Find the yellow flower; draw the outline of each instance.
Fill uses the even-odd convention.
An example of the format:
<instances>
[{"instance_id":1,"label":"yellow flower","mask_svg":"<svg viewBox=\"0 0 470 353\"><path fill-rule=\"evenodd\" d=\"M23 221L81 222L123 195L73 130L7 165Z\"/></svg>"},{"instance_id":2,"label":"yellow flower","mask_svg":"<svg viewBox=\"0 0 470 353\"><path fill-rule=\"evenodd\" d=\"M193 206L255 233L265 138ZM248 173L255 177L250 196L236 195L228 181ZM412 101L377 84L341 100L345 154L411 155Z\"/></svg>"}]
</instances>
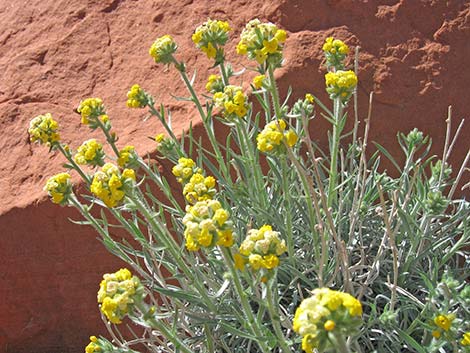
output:
<instances>
[{"instance_id":1,"label":"yellow flower","mask_svg":"<svg viewBox=\"0 0 470 353\"><path fill-rule=\"evenodd\" d=\"M324 325L325 330L330 331L334 330L335 326L336 326L334 321L332 320L327 320Z\"/></svg>"},{"instance_id":2,"label":"yellow flower","mask_svg":"<svg viewBox=\"0 0 470 353\"><path fill-rule=\"evenodd\" d=\"M303 300L295 313L293 323L293 330L303 337L302 341L304 349L311 351L314 349L323 349L329 344L328 333L333 330L339 334L352 334L358 328L361 323L362 306L358 300L349 294L324 288L319 288L312 291L312 296Z\"/></svg>"},{"instance_id":3,"label":"yellow flower","mask_svg":"<svg viewBox=\"0 0 470 353\"><path fill-rule=\"evenodd\" d=\"M305 99L312 104L314 103L314 98L312 94L308 93L305 95Z\"/></svg>"},{"instance_id":4,"label":"yellow flower","mask_svg":"<svg viewBox=\"0 0 470 353\"><path fill-rule=\"evenodd\" d=\"M272 254L267 254L269 255L263 256L262 263L262 267L266 268L266 269L270 270L278 266L279 264L279 259L276 255Z\"/></svg>"},{"instance_id":5,"label":"yellow flower","mask_svg":"<svg viewBox=\"0 0 470 353\"><path fill-rule=\"evenodd\" d=\"M276 53L278 48L278 41L275 37L269 40L263 40L263 46L267 53L272 54L272 53Z\"/></svg>"},{"instance_id":6,"label":"yellow flower","mask_svg":"<svg viewBox=\"0 0 470 353\"><path fill-rule=\"evenodd\" d=\"M128 145L119 151L119 156L117 160L118 164L120 167L124 167L129 165L132 164L132 163L135 158L135 150L134 146L132 146Z\"/></svg>"},{"instance_id":7,"label":"yellow flower","mask_svg":"<svg viewBox=\"0 0 470 353\"><path fill-rule=\"evenodd\" d=\"M222 114L226 120L233 120L237 118L242 118L247 114L249 106L248 107L247 97L244 95L241 87L229 85L225 87L223 92L218 92L214 94L213 99L215 106L222 109Z\"/></svg>"},{"instance_id":8,"label":"yellow flower","mask_svg":"<svg viewBox=\"0 0 470 353\"><path fill-rule=\"evenodd\" d=\"M248 49L246 45L244 44L245 43L239 42L236 47L237 54L241 55L245 55L247 53L247 49Z\"/></svg>"},{"instance_id":9,"label":"yellow flower","mask_svg":"<svg viewBox=\"0 0 470 353\"><path fill-rule=\"evenodd\" d=\"M173 39L170 35L164 35L156 40L152 45L149 50L150 56L154 59L156 63L161 63L168 64L173 61L173 53L177 50L177 45Z\"/></svg>"},{"instance_id":10,"label":"yellow flower","mask_svg":"<svg viewBox=\"0 0 470 353\"><path fill-rule=\"evenodd\" d=\"M211 44L213 43L208 43L207 46L201 46L201 50L205 53L208 58L215 58L217 53L216 48Z\"/></svg>"},{"instance_id":11,"label":"yellow flower","mask_svg":"<svg viewBox=\"0 0 470 353\"><path fill-rule=\"evenodd\" d=\"M104 158L105 154L104 153L102 144L95 139L91 139L86 141L77 149L77 153L74 157L75 162L80 165L101 166L104 164Z\"/></svg>"},{"instance_id":12,"label":"yellow flower","mask_svg":"<svg viewBox=\"0 0 470 353\"><path fill-rule=\"evenodd\" d=\"M216 245L230 248L233 244L233 225L229 218L229 214L227 210L223 209L219 201L211 200L203 200L197 202L192 206L187 206L186 210L186 214L183 218L182 222L185 227L184 234L186 241L186 248L190 251L196 251L203 247L209 248Z\"/></svg>"},{"instance_id":13,"label":"yellow flower","mask_svg":"<svg viewBox=\"0 0 470 353\"><path fill-rule=\"evenodd\" d=\"M245 258L239 253L235 253L234 256L234 260L235 268L241 271L243 271L245 267Z\"/></svg>"},{"instance_id":14,"label":"yellow flower","mask_svg":"<svg viewBox=\"0 0 470 353\"><path fill-rule=\"evenodd\" d=\"M97 339L95 336L91 336L90 339L91 342L85 347L85 353L96 353L101 351L101 348L99 344L97 344ZM94 338L94 340L91 339Z\"/></svg>"},{"instance_id":15,"label":"yellow flower","mask_svg":"<svg viewBox=\"0 0 470 353\"><path fill-rule=\"evenodd\" d=\"M358 82L357 77L354 72L350 70L346 71L339 70L335 72L329 72L325 75L325 79L326 89L329 94L331 99L340 98L343 102L346 102L354 91Z\"/></svg>"},{"instance_id":16,"label":"yellow flower","mask_svg":"<svg viewBox=\"0 0 470 353\"><path fill-rule=\"evenodd\" d=\"M251 267L255 270L259 270L262 267L263 263L263 259L261 255L257 254L250 254L248 258L249 263Z\"/></svg>"},{"instance_id":17,"label":"yellow flower","mask_svg":"<svg viewBox=\"0 0 470 353\"><path fill-rule=\"evenodd\" d=\"M213 215L213 220L217 222L219 226L221 226L226 222L229 217L229 216L228 212L224 209L221 208L221 209L216 210L214 216Z\"/></svg>"},{"instance_id":18,"label":"yellow flower","mask_svg":"<svg viewBox=\"0 0 470 353\"><path fill-rule=\"evenodd\" d=\"M279 256L283 254L286 250L285 241L279 238L279 233L272 230L271 225L264 225L258 229L251 229L242 243L239 248L239 254L244 260L244 262L249 263L252 269L256 271L262 268L267 270L271 270L279 266ZM237 262L241 263L239 258Z\"/></svg>"},{"instance_id":19,"label":"yellow flower","mask_svg":"<svg viewBox=\"0 0 470 353\"><path fill-rule=\"evenodd\" d=\"M439 339L441 336L441 331L439 330L434 330L433 332L432 330L432 335L435 339Z\"/></svg>"},{"instance_id":20,"label":"yellow flower","mask_svg":"<svg viewBox=\"0 0 470 353\"><path fill-rule=\"evenodd\" d=\"M461 345L466 346L470 346L470 332L467 332L463 334L463 337L461 341L460 340Z\"/></svg>"},{"instance_id":21,"label":"yellow flower","mask_svg":"<svg viewBox=\"0 0 470 353\"><path fill-rule=\"evenodd\" d=\"M336 70L340 70L344 68L344 60L346 56L349 52L349 47L342 41L338 39L334 39L333 37L328 37L325 42L322 48L324 52L326 57L327 67L332 67L336 69Z\"/></svg>"},{"instance_id":22,"label":"yellow flower","mask_svg":"<svg viewBox=\"0 0 470 353\"><path fill-rule=\"evenodd\" d=\"M266 75L257 75L259 76L255 76L253 80L253 85L256 89L260 89L262 87L266 77L264 76Z\"/></svg>"},{"instance_id":23,"label":"yellow flower","mask_svg":"<svg viewBox=\"0 0 470 353\"><path fill-rule=\"evenodd\" d=\"M208 92L214 94L218 92L223 92L224 88L224 84L222 78L218 75L213 75L213 74L209 76L209 77L205 87Z\"/></svg>"},{"instance_id":24,"label":"yellow flower","mask_svg":"<svg viewBox=\"0 0 470 353\"><path fill-rule=\"evenodd\" d=\"M261 65L266 62L274 67L279 67L282 60L282 43L284 43L287 37L286 31L279 29L273 23L262 23L257 19L255 19L246 24L245 28L242 32L240 41L237 46L237 53L241 55L247 54L248 58L256 60Z\"/></svg>"},{"instance_id":25,"label":"yellow flower","mask_svg":"<svg viewBox=\"0 0 470 353\"><path fill-rule=\"evenodd\" d=\"M141 289L142 287L138 278L132 275L132 273L127 269L121 269L114 273L103 275L103 279L100 284L100 288L97 294L97 300L100 304L100 309L105 315L111 323L119 324L124 316L129 312L136 300L142 300L143 291ZM91 336L90 341L95 342L92 338L95 336Z\"/></svg>"},{"instance_id":26,"label":"yellow flower","mask_svg":"<svg viewBox=\"0 0 470 353\"><path fill-rule=\"evenodd\" d=\"M286 41L287 37L287 32L285 30L279 29L276 31L275 38L276 38L278 42L283 43Z\"/></svg>"},{"instance_id":27,"label":"yellow flower","mask_svg":"<svg viewBox=\"0 0 470 353\"><path fill-rule=\"evenodd\" d=\"M296 144L298 137L294 130L290 129L286 131L287 124L283 119L279 119L279 120L268 123L262 131L258 134L257 139L257 148L261 151L267 153L285 153L285 147L283 144L284 141L290 148Z\"/></svg>"},{"instance_id":28,"label":"yellow flower","mask_svg":"<svg viewBox=\"0 0 470 353\"><path fill-rule=\"evenodd\" d=\"M434 318L434 322L436 325L437 326L447 332L449 330L453 320L455 319L455 315L453 314L443 315L441 314Z\"/></svg>"},{"instance_id":29,"label":"yellow flower","mask_svg":"<svg viewBox=\"0 0 470 353\"><path fill-rule=\"evenodd\" d=\"M96 124L95 120L100 116L105 114L105 108L101 99L99 98L88 98L80 102L79 106L76 111L81 114L82 121L81 119L82 124L89 125L92 129L96 128Z\"/></svg>"},{"instance_id":30,"label":"yellow flower","mask_svg":"<svg viewBox=\"0 0 470 353\"><path fill-rule=\"evenodd\" d=\"M125 196L129 186L127 186L131 180L131 186L135 180L135 174L133 170L129 169L125 169L121 174L116 166L110 163L106 163L102 168L101 171L96 172L91 183L90 190L96 197L100 199L110 208L115 207L121 203Z\"/></svg>"},{"instance_id":31,"label":"yellow flower","mask_svg":"<svg viewBox=\"0 0 470 353\"><path fill-rule=\"evenodd\" d=\"M128 98L126 103L127 107L132 108L141 108L145 107L148 103L148 99L146 93L142 90L138 84L134 84L128 92L127 94L127 98Z\"/></svg>"},{"instance_id":32,"label":"yellow flower","mask_svg":"<svg viewBox=\"0 0 470 353\"><path fill-rule=\"evenodd\" d=\"M233 230L231 229L225 229L227 230L222 230L217 232L218 238L217 242L215 243L219 246L226 247L230 247L232 246L234 242L233 237Z\"/></svg>"},{"instance_id":33,"label":"yellow flower","mask_svg":"<svg viewBox=\"0 0 470 353\"><path fill-rule=\"evenodd\" d=\"M313 350L316 346L315 341L316 343L315 336L312 334L308 334L304 336L302 340L302 349L307 353L313 353Z\"/></svg>"},{"instance_id":34,"label":"yellow flower","mask_svg":"<svg viewBox=\"0 0 470 353\"><path fill-rule=\"evenodd\" d=\"M197 168L195 163L192 159L184 157L182 157L178 160L178 164L173 167L172 170L173 175L177 177L178 182L183 183L185 183L189 181L193 174L198 172L200 168Z\"/></svg>"},{"instance_id":35,"label":"yellow flower","mask_svg":"<svg viewBox=\"0 0 470 353\"><path fill-rule=\"evenodd\" d=\"M189 180L185 179L187 183L184 186L183 190L183 194L189 203L193 204L199 201L208 200L212 199L216 192L215 187L216 182L215 178L211 176L205 177L198 171L196 173L192 174ZM175 171L178 172L180 168L176 167ZM183 166L183 174L185 168Z\"/></svg>"},{"instance_id":36,"label":"yellow flower","mask_svg":"<svg viewBox=\"0 0 470 353\"><path fill-rule=\"evenodd\" d=\"M216 58L219 50L223 58L223 52L221 46L225 45L228 39L228 33L231 29L228 22L217 20L209 20L197 27L192 37L193 42L206 54L208 58Z\"/></svg>"},{"instance_id":37,"label":"yellow flower","mask_svg":"<svg viewBox=\"0 0 470 353\"><path fill-rule=\"evenodd\" d=\"M30 125L28 130L30 137L31 142L36 142L45 144L52 147L56 147L60 140L60 136L58 132L58 123L52 117L51 113L47 113L44 115L40 115L31 120Z\"/></svg>"},{"instance_id":38,"label":"yellow flower","mask_svg":"<svg viewBox=\"0 0 470 353\"><path fill-rule=\"evenodd\" d=\"M44 190L47 191L52 200L53 203L60 204L65 204L72 192L72 186L70 182L71 176L67 173L60 173L53 176L47 180Z\"/></svg>"}]
</instances>

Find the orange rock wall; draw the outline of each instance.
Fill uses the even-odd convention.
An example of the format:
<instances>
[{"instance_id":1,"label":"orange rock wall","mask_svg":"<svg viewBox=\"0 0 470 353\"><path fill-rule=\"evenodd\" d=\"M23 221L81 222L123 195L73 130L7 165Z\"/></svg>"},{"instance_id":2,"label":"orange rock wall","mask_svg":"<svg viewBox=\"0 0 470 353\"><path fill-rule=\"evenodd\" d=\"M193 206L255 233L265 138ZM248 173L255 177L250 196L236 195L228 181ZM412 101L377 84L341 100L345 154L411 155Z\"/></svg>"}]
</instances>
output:
<instances>
[{"instance_id":1,"label":"orange rock wall","mask_svg":"<svg viewBox=\"0 0 470 353\"><path fill-rule=\"evenodd\" d=\"M416 0L389 1L304 0L258 2L242 0L227 1L157 0L18 0L0 2L0 120L2 137L0 146L0 352L82 352L90 334L106 334L96 303L96 291L102 273L116 270L122 264L108 254L89 228L72 224L67 218L79 219L75 210L53 206L46 198L42 188L48 176L62 170L63 158L57 154L48 154L46 148L29 144L26 132L30 118L49 111L60 121L62 138L76 148L86 138L92 136L73 110L83 98L94 96L103 98L120 139L118 145L134 144L140 153L151 151L155 145L147 138L163 130L154 119L145 120L145 112L125 108L125 94L133 83L138 83L173 110L173 126L179 131L198 119L190 104L173 101L170 94L187 95L175 71L154 64L146 51L157 36L170 33L179 44L178 56L187 62L190 70L197 69L196 85L201 91L208 74L213 72L204 56L194 48L190 38L194 28L209 17L228 20L234 29L227 56L237 70L248 63L234 54L234 47L243 25L252 18L272 21L288 31L284 67L278 73L281 91L285 93L289 84L294 86L293 97L298 98L311 91L325 101L321 45L327 36L334 35L344 40L351 46L361 46L358 93L362 118L366 114L369 91L375 91L371 137L397 152L395 138L397 131L407 132L415 126L433 137L436 153L443 145L447 105L453 105L455 127L463 116L468 118L470 100L468 59L470 55L470 6L467 1ZM468 149L470 127L467 123L451 158L454 164L462 160ZM318 117L313 137L325 144L327 124Z\"/></svg>"}]
</instances>

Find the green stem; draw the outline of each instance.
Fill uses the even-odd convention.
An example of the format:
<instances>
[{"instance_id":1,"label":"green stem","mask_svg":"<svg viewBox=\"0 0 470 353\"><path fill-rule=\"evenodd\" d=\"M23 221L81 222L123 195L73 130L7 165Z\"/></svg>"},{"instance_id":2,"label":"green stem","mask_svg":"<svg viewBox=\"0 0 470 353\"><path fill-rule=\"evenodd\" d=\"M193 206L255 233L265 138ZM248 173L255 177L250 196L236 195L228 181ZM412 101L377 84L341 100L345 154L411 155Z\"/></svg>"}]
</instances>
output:
<instances>
[{"instance_id":1,"label":"green stem","mask_svg":"<svg viewBox=\"0 0 470 353\"><path fill-rule=\"evenodd\" d=\"M59 151L62 153L73 167L79 174L86 183L90 185L91 181L88 175L85 174L80 167L73 159L70 152L65 150L62 144L59 143L58 146Z\"/></svg>"},{"instance_id":2,"label":"green stem","mask_svg":"<svg viewBox=\"0 0 470 353\"><path fill-rule=\"evenodd\" d=\"M118 159L120 156L120 155L119 151L114 142L114 139L109 132L109 130L107 129L99 118L96 119L98 125L103 132L105 136L107 141L112 148L114 152Z\"/></svg>"},{"instance_id":3,"label":"green stem","mask_svg":"<svg viewBox=\"0 0 470 353\"><path fill-rule=\"evenodd\" d=\"M240 151L248 153L248 159L250 162L253 174L254 181L254 185L256 190L256 195L253 195L254 198L260 198L259 202L262 207L266 209L268 202L266 196L266 191L264 187L264 183L263 174L258 161L253 150L253 144L250 139L246 130L246 126L244 126L240 120L235 121L236 129L240 142Z\"/></svg>"},{"instance_id":4,"label":"green stem","mask_svg":"<svg viewBox=\"0 0 470 353\"><path fill-rule=\"evenodd\" d=\"M152 328L155 328L160 331L165 338L172 342L175 347L176 352L180 351L186 353L194 353L179 337L177 333L176 334L167 328L165 324L151 316L145 319L146 322L149 323ZM136 303L136 305L141 312L144 316L148 310L145 305L146 304L140 303Z\"/></svg>"},{"instance_id":5,"label":"green stem","mask_svg":"<svg viewBox=\"0 0 470 353\"><path fill-rule=\"evenodd\" d=\"M184 212L180 205L176 200L173 195L170 188L169 190L163 183L160 177L157 177L147 164L147 163L140 158L138 158L138 162L139 164L143 169L149 177L152 180L157 184L160 189L168 199L176 210L181 214L185 213Z\"/></svg>"},{"instance_id":6,"label":"green stem","mask_svg":"<svg viewBox=\"0 0 470 353\"><path fill-rule=\"evenodd\" d=\"M167 248L174 260L178 266L196 288L204 300L205 303L212 312L217 312L216 307L213 302L213 301L208 295L204 287L201 286L201 281L193 276L194 271L190 269L186 263L182 259L181 253L179 251L179 246L171 235L163 230L166 229L165 225L156 221L156 215L150 213L150 212L139 197L132 197L132 199L140 213L144 216L154 233L162 235L161 239L163 243Z\"/></svg>"},{"instance_id":7,"label":"green stem","mask_svg":"<svg viewBox=\"0 0 470 353\"><path fill-rule=\"evenodd\" d=\"M328 207L331 207L337 198L337 189L336 191L338 177L337 173L338 155L341 130L340 132L339 125L342 113L342 104L340 98L336 98L334 101L334 119L332 139L330 143L330 160L331 160L329 176L328 197Z\"/></svg>"},{"instance_id":8,"label":"green stem","mask_svg":"<svg viewBox=\"0 0 470 353\"><path fill-rule=\"evenodd\" d=\"M265 110L265 118L266 122L272 121L271 120L271 113L270 109L269 109L271 103L270 102L269 95L267 91L263 90L263 96L266 106L268 109Z\"/></svg>"},{"instance_id":9,"label":"green stem","mask_svg":"<svg viewBox=\"0 0 470 353\"><path fill-rule=\"evenodd\" d=\"M221 62L219 65L223 81L225 87L229 85L229 77L228 77L224 63L225 62Z\"/></svg>"},{"instance_id":10,"label":"green stem","mask_svg":"<svg viewBox=\"0 0 470 353\"><path fill-rule=\"evenodd\" d=\"M167 123L165 119L156 108L155 109L153 98L147 105L150 110L150 113L158 118L159 121L161 122L165 129L173 140L176 141L177 141L177 137L175 136L173 131Z\"/></svg>"},{"instance_id":11,"label":"green stem","mask_svg":"<svg viewBox=\"0 0 470 353\"><path fill-rule=\"evenodd\" d=\"M205 129L207 134L210 141L223 175L226 180L231 180L231 178L224 162L224 158L222 156L219 145L216 139L207 116L203 109L195 91L194 90L188 77L187 76L183 63L179 63L176 59L173 58L173 61L181 76L187 88L191 95L192 99L196 106L200 115Z\"/></svg>"},{"instance_id":12,"label":"green stem","mask_svg":"<svg viewBox=\"0 0 470 353\"><path fill-rule=\"evenodd\" d=\"M348 346L346 341L341 333L336 333L330 332L328 335L330 340L333 342L337 352L340 353L350 353L350 350Z\"/></svg>"},{"instance_id":13,"label":"green stem","mask_svg":"<svg viewBox=\"0 0 470 353\"><path fill-rule=\"evenodd\" d=\"M263 353L270 353L270 350L266 343L263 339L263 335L258 321L254 317L251 306L243 289L237 272L231 259L230 251L226 248L221 248L222 253L226 264L229 269L234 285L244 312L247 318L249 326L251 330L253 335L256 337L258 345L259 345Z\"/></svg>"},{"instance_id":14,"label":"green stem","mask_svg":"<svg viewBox=\"0 0 470 353\"><path fill-rule=\"evenodd\" d=\"M285 157L281 157L281 166L282 180L284 196L284 200L286 204L285 210L287 234L287 242L289 258L291 260L295 260L294 247L293 230L291 209L291 195L289 191L290 187L288 177L288 169L287 162Z\"/></svg>"},{"instance_id":15,"label":"green stem","mask_svg":"<svg viewBox=\"0 0 470 353\"><path fill-rule=\"evenodd\" d=\"M273 105L276 118L277 119L282 119L280 102L278 89L276 83L274 75L274 70L271 65L270 67L269 65L268 70L269 76L270 90L273 100Z\"/></svg>"},{"instance_id":16,"label":"green stem","mask_svg":"<svg viewBox=\"0 0 470 353\"><path fill-rule=\"evenodd\" d=\"M272 291L277 290L277 286L273 289L272 283L277 279L274 278L269 280L266 289L266 296L268 309L269 313L274 329L276 335L282 352L287 353L291 352L289 345L287 343L280 324L280 318L278 309L279 305L278 301L274 299Z\"/></svg>"}]
</instances>

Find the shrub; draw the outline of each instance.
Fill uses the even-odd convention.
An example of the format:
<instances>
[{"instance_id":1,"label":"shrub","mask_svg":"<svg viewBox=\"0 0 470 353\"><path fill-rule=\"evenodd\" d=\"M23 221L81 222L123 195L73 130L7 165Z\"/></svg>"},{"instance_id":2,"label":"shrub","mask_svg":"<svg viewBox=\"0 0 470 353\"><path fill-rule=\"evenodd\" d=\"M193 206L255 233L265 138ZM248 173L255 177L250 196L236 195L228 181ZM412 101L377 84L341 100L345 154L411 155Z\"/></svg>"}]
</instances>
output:
<instances>
[{"instance_id":1,"label":"shrub","mask_svg":"<svg viewBox=\"0 0 470 353\"><path fill-rule=\"evenodd\" d=\"M162 175L157 166L142 159L132 146L118 147L116 134L101 98L85 98L78 108L83 124L102 131L115 156L106 156L99 140L87 140L75 153L60 141L57 123L49 113L33 119L29 131L32 139L64 154L67 169L78 172L90 193L75 196L68 172L51 177L45 189L56 204L78 208L84 218L83 224L91 225L99 233L106 248L128 264L134 275L127 269L104 275L97 298L112 340L92 336L85 352L244 352L386 352L467 352L470 346L470 288L468 284L470 204L453 196L461 180L467 159L454 177L447 161L455 141L448 132L442 159L430 155L431 140L417 129L397 137L405 158L401 165L378 143L374 152L368 146L370 111L361 133L357 113L348 117L356 97L357 73L346 69L349 47L339 39L328 38L323 48L326 55L325 85L333 108L308 93L289 107L290 96L280 97L274 76L275 69L281 66L287 33L273 24L251 20L243 31L236 51L254 61L255 76L250 97L236 84L240 80L225 59L225 46L231 29L227 22L210 20L197 28L192 39L221 72L209 76L206 88L213 97L196 94L184 63L177 59L177 45L169 34L157 39L149 51L155 61L177 71L185 83L205 129L203 136L172 131L169 111L138 85L131 86L126 104L131 108L148 108L167 132L156 136L158 158L172 162L172 175ZM312 140L308 131L318 118L331 122L328 151L322 151ZM139 335L120 332L124 320L140 327ZM113 236L113 227L123 228L132 236L133 242ZM228 135L220 136L215 130L215 120L229 127ZM380 166L384 157L397 169L390 174ZM182 185L179 191L169 186L172 178ZM345 132L347 119L354 119L353 129ZM261 111L253 111L252 99L256 99ZM94 173L81 167L86 163ZM161 197L154 196L157 187Z\"/></svg>"}]
</instances>

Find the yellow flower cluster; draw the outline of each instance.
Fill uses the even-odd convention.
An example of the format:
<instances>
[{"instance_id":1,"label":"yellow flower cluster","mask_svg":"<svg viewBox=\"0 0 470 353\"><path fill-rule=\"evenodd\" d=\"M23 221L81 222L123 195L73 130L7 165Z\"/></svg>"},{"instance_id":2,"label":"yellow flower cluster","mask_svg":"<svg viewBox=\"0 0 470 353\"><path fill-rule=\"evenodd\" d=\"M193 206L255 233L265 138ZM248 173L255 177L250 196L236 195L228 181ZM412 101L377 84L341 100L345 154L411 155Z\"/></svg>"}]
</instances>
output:
<instances>
[{"instance_id":1,"label":"yellow flower cluster","mask_svg":"<svg viewBox=\"0 0 470 353\"><path fill-rule=\"evenodd\" d=\"M211 74L209 77L205 87L208 92L213 94L219 92L223 92L224 90L224 84L222 78L218 75Z\"/></svg>"},{"instance_id":2,"label":"yellow flower cluster","mask_svg":"<svg viewBox=\"0 0 470 353\"><path fill-rule=\"evenodd\" d=\"M247 55L249 59L254 59L260 64L267 62L275 67L279 66L282 60L282 55L283 43L286 41L287 35L286 31L277 28L277 26L271 23L261 23L257 18L247 23L241 34L241 39L237 46L237 53L241 55Z\"/></svg>"},{"instance_id":3,"label":"yellow flower cluster","mask_svg":"<svg viewBox=\"0 0 470 353\"><path fill-rule=\"evenodd\" d=\"M336 39L332 37L328 37L325 42L323 46L323 50L325 54L327 68L332 67L336 70L340 70L344 68L344 60L349 52L349 48L343 41Z\"/></svg>"},{"instance_id":4,"label":"yellow flower cluster","mask_svg":"<svg viewBox=\"0 0 470 353\"><path fill-rule=\"evenodd\" d=\"M116 207L123 199L126 193L126 186L133 183L136 179L134 170L130 169L124 169L121 175L119 171L118 167L110 163L106 163L102 168L101 171L96 172L91 183L90 190L93 194L104 202L107 207Z\"/></svg>"},{"instance_id":5,"label":"yellow flower cluster","mask_svg":"<svg viewBox=\"0 0 470 353\"><path fill-rule=\"evenodd\" d=\"M172 168L172 173L176 176L179 183L183 184L183 194L188 202L191 204L195 204L199 201L203 201L212 199L216 192L215 188L216 180L214 177L210 176L205 177L202 173L203 173L202 169L197 167L195 162L190 158L182 157L178 160L178 164Z\"/></svg>"},{"instance_id":6,"label":"yellow flower cluster","mask_svg":"<svg viewBox=\"0 0 470 353\"><path fill-rule=\"evenodd\" d=\"M203 201L212 199L216 192L215 186L216 184L216 180L213 176L209 176L205 177L199 173L194 173L189 180L184 186L183 190L183 194L188 202L191 204L194 204L199 201Z\"/></svg>"},{"instance_id":7,"label":"yellow flower cluster","mask_svg":"<svg viewBox=\"0 0 470 353\"><path fill-rule=\"evenodd\" d=\"M284 152L285 150L284 142L290 147L294 146L299 138L293 129L286 130L287 126L286 122L282 119L278 119L280 120L269 122L262 131L258 134L257 139L257 148L262 152L275 154Z\"/></svg>"},{"instance_id":8,"label":"yellow flower cluster","mask_svg":"<svg viewBox=\"0 0 470 353\"><path fill-rule=\"evenodd\" d=\"M349 52L349 47L342 41L338 39L334 39L333 37L328 37L325 41L325 42L322 48L325 53L328 54L337 54L347 55Z\"/></svg>"},{"instance_id":9,"label":"yellow flower cluster","mask_svg":"<svg viewBox=\"0 0 470 353\"><path fill-rule=\"evenodd\" d=\"M339 70L335 72L328 72L325 76L326 89L329 94L331 99L341 98L342 102L346 102L354 91L358 82L356 74L351 70L345 71Z\"/></svg>"},{"instance_id":10,"label":"yellow flower cluster","mask_svg":"<svg viewBox=\"0 0 470 353\"><path fill-rule=\"evenodd\" d=\"M128 98L126 103L127 107L132 108L141 108L145 107L148 103L148 99L144 90L142 90L140 86L138 84L134 84L131 88L127 93L127 98Z\"/></svg>"},{"instance_id":11,"label":"yellow flower cluster","mask_svg":"<svg viewBox=\"0 0 470 353\"><path fill-rule=\"evenodd\" d=\"M119 151L119 156L117 160L118 165L122 168L131 166L133 163L136 157L135 152L135 147L130 145L128 145Z\"/></svg>"},{"instance_id":12,"label":"yellow flower cluster","mask_svg":"<svg viewBox=\"0 0 470 353\"><path fill-rule=\"evenodd\" d=\"M44 188L44 190L48 192L49 196L52 198L52 202L58 204L64 204L67 200L68 196L72 193L72 185L70 181L71 176L67 173L60 173L53 176L48 179Z\"/></svg>"},{"instance_id":13,"label":"yellow flower cluster","mask_svg":"<svg viewBox=\"0 0 470 353\"><path fill-rule=\"evenodd\" d=\"M94 353L99 352L101 351L101 347L96 336L90 336L90 342L85 348L85 353Z\"/></svg>"},{"instance_id":14,"label":"yellow flower cluster","mask_svg":"<svg viewBox=\"0 0 470 353\"><path fill-rule=\"evenodd\" d=\"M195 162L190 158L182 157L178 160L178 164L173 167L172 170L173 175L177 177L177 181L182 184L187 183L193 175L195 173L202 173L202 169L198 168Z\"/></svg>"},{"instance_id":15,"label":"yellow flower cluster","mask_svg":"<svg viewBox=\"0 0 470 353\"><path fill-rule=\"evenodd\" d=\"M58 123L52 117L51 113L47 113L44 115L40 115L31 120L30 125L28 130L30 137L31 142L37 142L45 144L52 147L56 145L60 140L60 136L57 131L58 127Z\"/></svg>"},{"instance_id":16,"label":"yellow flower cluster","mask_svg":"<svg viewBox=\"0 0 470 353\"><path fill-rule=\"evenodd\" d=\"M308 93L305 96L305 101L306 99L309 103L313 104L315 100L312 94Z\"/></svg>"},{"instance_id":17,"label":"yellow flower cluster","mask_svg":"<svg viewBox=\"0 0 470 353\"><path fill-rule=\"evenodd\" d=\"M308 353L312 353L315 348L322 351L330 347L330 341L327 334L330 332L347 336L352 334L359 326L361 322L362 310L362 305L358 300L349 294L324 288L314 289L311 297L304 299L296 311L293 322L293 330L302 336L302 349Z\"/></svg>"},{"instance_id":18,"label":"yellow flower cluster","mask_svg":"<svg viewBox=\"0 0 470 353\"><path fill-rule=\"evenodd\" d=\"M233 225L229 218L229 212L222 207L219 201L213 200L198 201L194 206L186 206L186 214L183 218L183 223L185 226L184 234L186 241L186 248L190 251L197 251L202 247L210 248L216 245L230 248L233 244Z\"/></svg>"},{"instance_id":19,"label":"yellow flower cluster","mask_svg":"<svg viewBox=\"0 0 470 353\"><path fill-rule=\"evenodd\" d=\"M156 148L163 156L168 157L173 156L176 151L175 146L176 148L176 144L174 140L165 136L165 134L161 133L155 136L155 141L157 144Z\"/></svg>"},{"instance_id":20,"label":"yellow flower cluster","mask_svg":"<svg viewBox=\"0 0 470 353\"><path fill-rule=\"evenodd\" d=\"M95 139L91 139L86 141L77 149L77 153L74 157L75 162L80 165L84 165L87 164L91 166L102 166L104 163L103 159L105 155L102 144Z\"/></svg>"},{"instance_id":21,"label":"yellow flower cluster","mask_svg":"<svg viewBox=\"0 0 470 353\"><path fill-rule=\"evenodd\" d=\"M253 82L253 86L257 89L263 88L262 87L265 82L266 76L264 75L258 75L254 77Z\"/></svg>"},{"instance_id":22,"label":"yellow flower cluster","mask_svg":"<svg viewBox=\"0 0 470 353\"><path fill-rule=\"evenodd\" d=\"M81 114L81 122L84 124L90 125L91 128L93 124L93 120L105 114L105 108L103 102L100 98L88 98L80 102L78 109L77 107L77 112ZM105 122L108 120L107 116L104 118Z\"/></svg>"},{"instance_id":23,"label":"yellow flower cluster","mask_svg":"<svg viewBox=\"0 0 470 353\"><path fill-rule=\"evenodd\" d=\"M156 40L149 49L149 53L155 61L157 63L161 63L168 64L173 61L173 53L177 50L177 45L173 39L170 35L164 35Z\"/></svg>"},{"instance_id":24,"label":"yellow flower cluster","mask_svg":"<svg viewBox=\"0 0 470 353\"><path fill-rule=\"evenodd\" d=\"M249 230L247 236L240 246L239 250L239 254L235 254L235 265L239 270L243 270L246 264L249 264L252 269L256 271L262 268L269 270L273 269L279 266L279 256L283 254L287 249L285 241L280 239L279 232L273 231L271 225L264 225L259 229L253 229Z\"/></svg>"},{"instance_id":25,"label":"yellow flower cluster","mask_svg":"<svg viewBox=\"0 0 470 353\"><path fill-rule=\"evenodd\" d=\"M209 19L208 21L197 27L192 37L193 42L205 53L208 58L215 58L219 63L223 57L223 50L219 47L225 45L228 39L228 33L231 29L228 22L217 20L213 20Z\"/></svg>"},{"instance_id":26,"label":"yellow flower cluster","mask_svg":"<svg viewBox=\"0 0 470 353\"><path fill-rule=\"evenodd\" d=\"M452 323L455 319L456 318L455 314L451 314L443 315L445 314L441 314L437 316L433 319L434 325L438 327L432 332L433 337L437 339L439 339L441 336L443 332L447 332L450 330Z\"/></svg>"},{"instance_id":27,"label":"yellow flower cluster","mask_svg":"<svg viewBox=\"0 0 470 353\"><path fill-rule=\"evenodd\" d=\"M223 92L216 92L213 97L214 102L216 107L223 109L222 115L228 120L232 120L246 116L249 107L247 101L247 97L243 93L242 88L238 86L229 85L225 87Z\"/></svg>"},{"instance_id":28,"label":"yellow flower cluster","mask_svg":"<svg viewBox=\"0 0 470 353\"><path fill-rule=\"evenodd\" d=\"M104 274L103 279L100 284L100 288L97 295L97 301L101 304L100 308L111 323L117 324L121 323L122 318L129 312L130 307L134 304L136 300L142 300L142 296L143 292L141 284L138 278L132 275L132 273L127 269L121 269L113 274Z\"/></svg>"}]
</instances>

